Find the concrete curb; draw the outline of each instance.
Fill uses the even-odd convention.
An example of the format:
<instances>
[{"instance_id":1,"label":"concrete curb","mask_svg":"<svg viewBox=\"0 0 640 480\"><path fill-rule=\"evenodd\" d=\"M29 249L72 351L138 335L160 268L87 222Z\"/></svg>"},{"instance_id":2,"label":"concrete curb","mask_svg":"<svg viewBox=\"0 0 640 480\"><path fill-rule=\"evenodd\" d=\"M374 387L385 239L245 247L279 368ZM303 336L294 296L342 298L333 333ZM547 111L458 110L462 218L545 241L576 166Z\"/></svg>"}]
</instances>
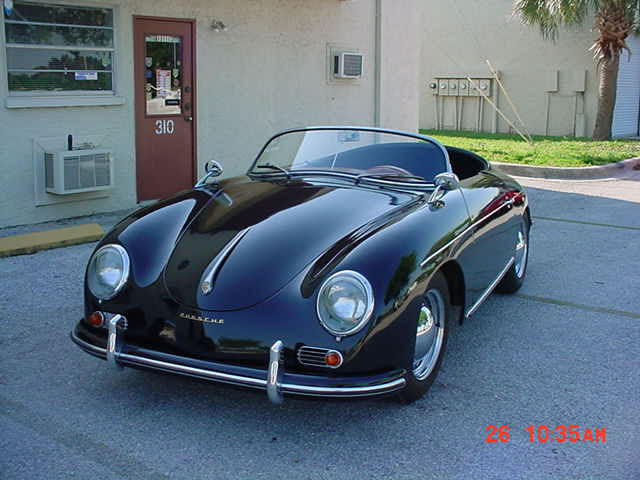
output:
<instances>
[{"instance_id":1,"label":"concrete curb","mask_svg":"<svg viewBox=\"0 0 640 480\"><path fill-rule=\"evenodd\" d=\"M588 180L630 176L640 171L640 157L600 166L588 167L567 167L535 166L509 163L491 162L494 167L510 175L516 176L549 179L584 180Z\"/></svg>"},{"instance_id":2,"label":"concrete curb","mask_svg":"<svg viewBox=\"0 0 640 480\"><path fill-rule=\"evenodd\" d=\"M33 233L11 236L0 238L0 258L4 257L34 253L43 250L69 246L96 241L102 238L104 231L101 226L95 223L91 223L70 227L56 229Z\"/></svg>"}]
</instances>

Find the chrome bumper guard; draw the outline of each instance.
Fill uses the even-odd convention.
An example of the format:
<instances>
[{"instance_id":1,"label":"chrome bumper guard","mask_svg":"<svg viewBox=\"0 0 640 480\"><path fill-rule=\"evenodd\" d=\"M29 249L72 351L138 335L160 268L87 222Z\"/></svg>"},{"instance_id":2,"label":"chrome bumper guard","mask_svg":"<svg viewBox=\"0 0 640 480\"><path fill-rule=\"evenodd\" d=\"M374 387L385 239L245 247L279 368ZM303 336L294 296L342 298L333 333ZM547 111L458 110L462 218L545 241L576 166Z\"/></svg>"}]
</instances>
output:
<instances>
[{"instance_id":1,"label":"chrome bumper guard","mask_svg":"<svg viewBox=\"0 0 640 480\"><path fill-rule=\"evenodd\" d=\"M266 373L266 379L238 375L157 360L122 352L124 344L122 332L126 331L127 325L126 317L120 315L116 315L108 321L107 349L101 348L85 341L78 337L75 332L71 332L71 338L77 345L88 353L105 359L116 368L121 369L126 365L137 366L218 382L266 390L269 400L276 404L282 404L285 394L324 397L346 398L376 396L396 391L404 387L406 382L404 378L399 378L382 383L366 386L327 387L287 383L282 382L285 372L282 358L283 348L283 342L279 340L274 343L270 349L269 367Z\"/></svg>"}]
</instances>

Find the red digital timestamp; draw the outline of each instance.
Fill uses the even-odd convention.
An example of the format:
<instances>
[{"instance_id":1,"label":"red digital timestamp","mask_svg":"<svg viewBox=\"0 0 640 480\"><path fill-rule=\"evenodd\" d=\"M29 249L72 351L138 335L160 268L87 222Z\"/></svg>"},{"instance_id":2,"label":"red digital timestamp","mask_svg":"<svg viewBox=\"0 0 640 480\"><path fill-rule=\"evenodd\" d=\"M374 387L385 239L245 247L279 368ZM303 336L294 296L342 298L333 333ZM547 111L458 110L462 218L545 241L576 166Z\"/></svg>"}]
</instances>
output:
<instances>
[{"instance_id":1,"label":"red digital timestamp","mask_svg":"<svg viewBox=\"0 0 640 480\"><path fill-rule=\"evenodd\" d=\"M572 443L582 443L586 442L597 443L606 443L606 428L602 427L594 428L585 428L579 425L559 425L555 427L550 427L546 425L531 425L523 429L528 433L529 443L543 443L552 442L563 443L567 442ZM488 433L484 443L507 443L511 441L511 428L506 425L497 426L495 425L490 425L485 428Z\"/></svg>"}]
</instances>

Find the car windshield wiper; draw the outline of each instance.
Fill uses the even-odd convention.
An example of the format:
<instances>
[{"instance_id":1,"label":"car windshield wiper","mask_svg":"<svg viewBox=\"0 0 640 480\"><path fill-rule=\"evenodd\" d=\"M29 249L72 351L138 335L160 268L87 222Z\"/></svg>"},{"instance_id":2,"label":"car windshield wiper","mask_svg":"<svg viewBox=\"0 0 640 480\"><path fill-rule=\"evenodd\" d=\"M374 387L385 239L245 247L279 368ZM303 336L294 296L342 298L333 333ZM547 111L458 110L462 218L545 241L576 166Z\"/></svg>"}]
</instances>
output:
<instances>
[{"instance_id":1,"label":"car windshield wiper","mask_svg":"<svg viewBox=\"0 0 640 480\"><path fill-rule=\"evenodd\" d=\"M420 176L411 175L389 174L367 174L365 173L357 175L354 183L358 184L362 178L385 179L402 179L417 180L422 182L426 182L425 178Z\"/></svg>"},{"instance_id":2,"label":"car windshield wiper","mask_svg":"<svg viewBox=\"0 0 640 480\"><path fill-rule=\"evenodd\" d=\"M265 169L276 170L280 171L286 175L287 179L290 179L290 172L287 170L283 168L276 165L270 164L260 164L262 165L257 165L253 168L256 169Z\"/></svg>"}]
</instances>

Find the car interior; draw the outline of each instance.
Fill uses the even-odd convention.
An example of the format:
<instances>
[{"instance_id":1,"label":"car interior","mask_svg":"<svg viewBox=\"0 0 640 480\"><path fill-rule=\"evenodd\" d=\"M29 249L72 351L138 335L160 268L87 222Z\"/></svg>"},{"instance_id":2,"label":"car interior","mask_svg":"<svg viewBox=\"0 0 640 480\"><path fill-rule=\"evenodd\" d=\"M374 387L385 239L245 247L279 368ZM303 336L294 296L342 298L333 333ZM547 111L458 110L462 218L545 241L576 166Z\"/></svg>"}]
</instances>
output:
<instances>
[{"instance_id":1,"label":"car interior","mask_svg":"<svg viewBox=\"0 0 640 480\"><path fill-rule=\"evenodd\" d=\"M445 158L440 148L433 144L425 142L399 142L397 143L384 143L356 148L308 162L299 167L306 168L328 168L340 170L356 170L362 173L400 175L404 174L420 176L428 182L433 182L434 177L438 174L447 171L447 166Z\"/></svg>"},{"instance_id":2,"label":"car interior","mask_svg":"<svg viewBox=\"0 0 640 480\"><path fill-rule=\"evenodd\" d=\"M422 177L428 182L432 182L437 174L448 171L443 153L436 145L425 142L400 142L398 143L386 143L361 147L317 159L298 166L300 168L326 168L350 171L360 171L364 173L398 175L414 175ZM466 150L454 147L446 146L452 171L457 175L460 180L472 177L488 167L488 162L480 156Z\"/></svg>"},{"instance_id":3,"label":"car interior","mask_svg":"<svg viewBox=\"0 0 640 480\"><path fill-rule=\"evenodd\" d=\"M454 147L446 146L451 166L453 171L458 177L461 180L475 176L483 170L487 169L488 163L485 159L469 151Z\"/></svg>"}]
</instances>

